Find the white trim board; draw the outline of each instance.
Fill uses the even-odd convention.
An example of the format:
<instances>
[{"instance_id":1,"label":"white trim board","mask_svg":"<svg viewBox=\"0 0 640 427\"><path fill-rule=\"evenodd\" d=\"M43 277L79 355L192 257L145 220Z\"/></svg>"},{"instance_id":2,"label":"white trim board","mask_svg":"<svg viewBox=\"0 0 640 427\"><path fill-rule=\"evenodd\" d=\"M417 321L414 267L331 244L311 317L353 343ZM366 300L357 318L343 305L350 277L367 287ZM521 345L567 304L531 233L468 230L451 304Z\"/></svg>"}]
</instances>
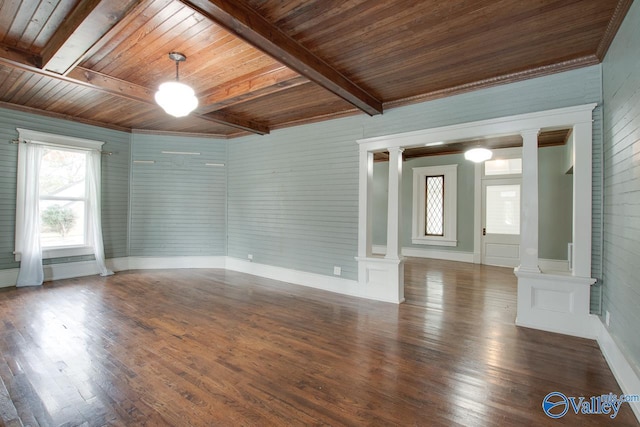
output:
<instances>
[{"instance_id":1,"label":"white trim board","mask_svg":"<svg viewBox=\"0 0 640 427\"><path fill-rule=\"evenodd\" d=\"M200 268L227 269L276 280L348 295L372 299L359 290L358 281L330 276L255 263L231 257L221 256L183 256L181 257L132 257L112 258L106 260L107 267L115 272L130 270ZM95 261L80 261L76 262L44 265L44 281L65 279L99 274ZM0 270L0 287L12 287L16 284L19 268Z\"/></svg>"},{"instance_id":2,"label":"white trim board","mask_svg":"<svg viewBox=\"0 0 640 427\"><path fill-rule=\"evenodd\" d=\"M443 250L426 248L402 247L401 252L403 256L412 257L437 259L444 260L466 262L473 263L474 261L473 253L469 252ZM372 245L372 253L382 255L386 254L386 245Z\"/></svg>"},{"instance_id":3,"label":"white trim board","mask_svg":"<svg viewBox=\"0 0 640 427\"><path fill-rule=\"evenodd\" d=\"M480 264L480 259L471 252L442 250L427 248L402 247L402 255L409 257L427 258L452 261L464 262ZM544 271L550 273L554 272L565 273L569 273L568 260L539 259L540 268ZM373 254L382 255L386 254L386 245L373 245L372 250Z\"/></svg>"},{"instance_id":4,"label":"white trim board","mask_svg":"<svg viewBox=\"0 0 640 427\"><path fill-rule=\"evenodd\" d=\"M610 334L606 327L598 317L595 317L593 324L598 343L602 353L621 389L623 394L640 394L640 377L626 358L613 338ZM628 402L638 421L640 421L640 402Z\"/></svg>"},{"instance_id":5,"label":"white trim board","mask_svg":"<svg viewBox=\"0 0 640 427\"><path fill-rule=\"evenodd\" d=\"M169 269L192 268L225 268L225 256L195 256L191 257L185 256L183 257L124 257L107 259L106 264L109 269L115 272L138 269ZM94 260L65 263L50 264L43 266L45 281L57 280L95 275L99 272ZM7 287L12 287L16 285L19 268L0 270L0 288Z\"/></svg>"},{"instance_id":6,"label":"white trim board","mask_svg":"<svg viewBox=\"0 0 640 427\"><path fill-rule=\"evenodd\" d=\"M256 263L238 258L226 257L226 269L280 281L346 295L360 297L370 299L376 299L367 296L361 290L358 281L301 271Z\"/></svg>"},{"instance_id":7,"label":"white trim board","mask_svg":"<svg viewBox=\"0 0 640 427\"><path fill-rule=\"evenodd\" d=\"M138 257L134 256L122 259L126 261L126 268L121 268L118 270L155 269L173 269L196 268L225 268L225 256L189 256L167 257Z\"/></svg>"},{"instance_id":8,"label":"white trim board","mask_svg":"<svg viewBox=\"0 0 640 427\"><path fill-rule=\"evenodd\" d=\"M360 139L356 142L370 152L395 147L407 148L421 146L430 143L442 141L450 141L495 135L519 134L523 130L530 129L569 126L579 123L592 123L592 110L598 105L596 103L582 105L502 117L420 130Z\"/></svg>"}]
</instances>

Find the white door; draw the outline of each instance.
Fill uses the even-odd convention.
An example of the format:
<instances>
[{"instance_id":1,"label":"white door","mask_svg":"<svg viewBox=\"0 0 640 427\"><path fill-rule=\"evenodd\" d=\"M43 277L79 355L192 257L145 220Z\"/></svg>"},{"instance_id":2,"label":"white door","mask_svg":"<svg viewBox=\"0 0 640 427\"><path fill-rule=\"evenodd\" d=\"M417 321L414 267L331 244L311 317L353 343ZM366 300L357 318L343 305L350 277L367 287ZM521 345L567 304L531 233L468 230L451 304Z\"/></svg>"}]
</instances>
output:
<instances>
[{"instance_id":1,"label":"white door","mask_svg":"<svg viewBox=\"0 0 640 427\"><path fill-rule=\"evenodd\" d=\"M482 241L482 263L490 265L512 267L518 266L520 262L520 210L521 178L509 178L507 179L491 179L483 180L483 198L482 221L483 232Z\"/></svg>"}]
</instances>

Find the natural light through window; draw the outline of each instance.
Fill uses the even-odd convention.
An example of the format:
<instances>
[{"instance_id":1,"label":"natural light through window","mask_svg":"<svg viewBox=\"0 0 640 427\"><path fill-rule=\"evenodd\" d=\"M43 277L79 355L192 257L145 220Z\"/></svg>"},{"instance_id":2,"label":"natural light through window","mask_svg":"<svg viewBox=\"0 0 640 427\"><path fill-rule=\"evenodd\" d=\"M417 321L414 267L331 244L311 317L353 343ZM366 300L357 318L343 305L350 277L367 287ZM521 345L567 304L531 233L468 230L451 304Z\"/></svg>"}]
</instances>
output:
<instances>
[{"instance_id":1,"label":"natural light through window","mask_svg":"<svg viewBox=\"0 0 640 427\"><path fill-rule=\"evenodd\" d=\"M62 149L46 148L43 153L39 178L40 196L40 239L42 248L50 248L74 246L82 246L87 244L86 210L87 204L86 176L87 152Z\"/></svg>"},{"instance_id":2,"label":"natural light through window","mask_svg":"<svg viewBox=\"0 0 640 427\"><path fill-rule=\"evenodd\" d=\"M456 229L457 219L457 164L449 165L419 167L413 168L413 198L412 231L412 243L428 245L457 246L457 233Z\"/></svg>"},{"instance_id":3,"label":"natural light through window","mask_svg":"<svg viewBox=\"0 0 640 427\"><path fill-rule=\"evenodd\" d=\"M427 236L444 236L444 175L440 175L438 176L427 176L426 179L425 234Z\"/></svg>"},{"instance_id":4,"label":"natural light through window","mask_svg":"<svg viewBox=\"0 0 640 427\"><path fill-rule=\"evenodd\" d=\"M489 160L484 163L484 172L486 176L507 175L522 174L522 158L511 158L509 159L505 159Z\"/></svg>"},{"instance_id":5,"label":"natural light through window","mask_svg":"<svg viewBox=\"0 0 640 427\"><path fill-rule=\"evenodd\" d=\"M486 232L490 234L499 234L516 235L520 234L520 185L494 185L486 187L486 196L487 200L486 207Z\"/></svg>"}]
</instances>

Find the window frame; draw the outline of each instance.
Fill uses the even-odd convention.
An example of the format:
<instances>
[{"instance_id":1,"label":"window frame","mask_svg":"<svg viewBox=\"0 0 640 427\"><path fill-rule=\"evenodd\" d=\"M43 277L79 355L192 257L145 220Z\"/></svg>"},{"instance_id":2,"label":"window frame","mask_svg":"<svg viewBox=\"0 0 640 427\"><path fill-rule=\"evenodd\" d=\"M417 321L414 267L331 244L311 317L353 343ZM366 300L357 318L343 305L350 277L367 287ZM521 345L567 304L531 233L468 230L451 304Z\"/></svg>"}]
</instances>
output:
<instances>
[{"instance_id":1,"label":"window frame","mask_svg":"<svg viewBox=\"0 0 640 427\"><path fill-rule=\"evenodd\" d=\"M17 128L20 143L34 143L50 147L54 149L82 152L88 152L92 150L101 151L104 142L92 140ZM25 199L24 198L25 191L23 179L25 175L25 159L18 154L18 165L16 201L16 219L14 257L17 262L21 260L20 253L18 249L22 247L22 236L20 232L23 228ZM90 255L94 253L92 238L88 225L87 205L89 196L85 192L85 245L42 248L42 255L43 259L59 258L75 256ZM88 185L86 177L84 185ZM89 159L87 155L87 167Z\"/></svg>"},{"instance_id":2,"label":"window frame","mask_svg":"<svg viewBox=\"0 0 640 427\"><path fill-rule=\"evenodd\" d=\"M512 148L507 148L496 150L494 150L494 154L491 161L500 160L522 159L522 147L514 147ZM481 167L481 179L485 180L517 178L522 177L522 172L518 173L492 174L487 175L485 169L485 163L483 163Z\"/></svg>"},{"instance_id":3,"label":"window frame","mask_svg":"<svg viewBox=\"0 0 640 427\"><path fill-rule=\"evenodd\" d=\"M412 244L444 246L457 246L457 172L458 164L445 165L420 167L413 168L413 199L412 222ZM431 176L444 176L444 208L443 217L444 219L443 236L426 235L426 179Z\"/></svg>"}]
</instances>

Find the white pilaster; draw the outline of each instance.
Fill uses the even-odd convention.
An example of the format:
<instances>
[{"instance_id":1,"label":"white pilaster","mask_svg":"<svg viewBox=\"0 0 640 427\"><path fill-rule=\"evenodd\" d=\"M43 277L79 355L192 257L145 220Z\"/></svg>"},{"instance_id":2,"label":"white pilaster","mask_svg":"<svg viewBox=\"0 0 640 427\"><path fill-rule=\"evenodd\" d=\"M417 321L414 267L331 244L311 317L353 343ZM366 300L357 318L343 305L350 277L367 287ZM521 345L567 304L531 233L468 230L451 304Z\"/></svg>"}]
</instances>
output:
<instances>
[{"instance_id":1,"label":"white pilaster","mask_svg":"<svg viewBox=\"0 0 640 427\"><path fill-rule=\"evenodd\" d=\"M592 211L592 122L574 124L573 128L574 142L573 157L574 155L573 182L573 275L580 277L591 277L591 249Z\"/></svg>"},{"instance_id":2,"label":"white pilaster","mask_svg":"<svg viewBox=\"0 0 640 427\"><path fill-rule=\"evenodd\" d=\"M372 253L372 195L373 173L373 153L367 150L365 146L360 146L359 159L359 217L358 240L358 257L362 258L371 257Z\"/></svg>"},{"instance_id":3,"label":"white pilaster","mask_svg":"<svg viewBox=\"0 0 640 427\"><path fill-rule=\"evenodd\" d=\"M387 250L385 258L390 259L397 260L401 259L400 236L401 203L400 199L402 178L402 148L395 147L389 149L388 201L387 240Z\"/></svg>"},{"instance_id":4,"label":"white pilaster","mask_svg":"<svg viewBox=\"0 0 640 427\"><path fill-rule=\"evenodd\" d=\"M538 137L539 129L524 130L521 133L523 140L522 160L521 225L520 264L518 270L524 272L540 273L538 262L538 220L539 216L538 185Z\"/></svg>"}]
</instances>

